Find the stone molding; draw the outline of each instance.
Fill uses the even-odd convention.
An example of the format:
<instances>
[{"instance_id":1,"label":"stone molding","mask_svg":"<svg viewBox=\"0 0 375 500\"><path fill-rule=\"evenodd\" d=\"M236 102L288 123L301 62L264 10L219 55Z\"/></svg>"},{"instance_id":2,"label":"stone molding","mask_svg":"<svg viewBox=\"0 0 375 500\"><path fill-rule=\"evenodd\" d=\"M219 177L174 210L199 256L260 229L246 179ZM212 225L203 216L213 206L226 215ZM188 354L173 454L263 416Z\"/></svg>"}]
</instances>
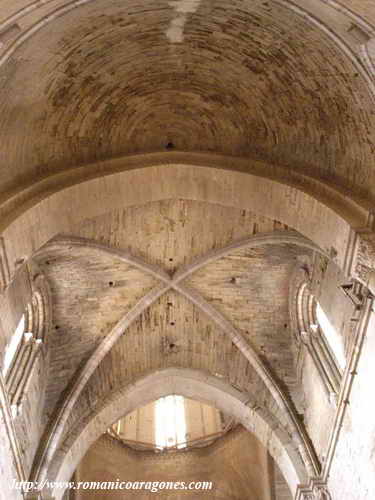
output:
<instances>
[{"instance_id":1,"label":"stone molding","mask_svg":"<svg viewBox=\"0 0 375 500\"><path fill-rule=\"evenodd\" d=\"M133 166L130 160L122 159L114 161L114 174L91 180L88 175L78 184L71 183L64 187L63 179L56 179L59 190L52 190L47 201L41 198L24 213L21 200L11 210L13 222L9 221L0 204L0 233L4 227L3 236L7 245L10 264L22 258L27 259L58 234L72 234L76 225L107 211L169 199L186 199L254 211L266 217L275 219L303 234L326 252L333 248L337 251L335 261L339 267L343 265L351 223L356 227L366 225L368 210L350 209L351 201L346 198L340 201L330 194L326 204L306 192L275 181L273 174L270 179L255 174L228 170L228 166L217 161L217 167L213 171L215 156L205 164L196 159L198 165L173 163L173 158L168 156L162 166L152 166L141 156ZM242 169L252 170L253 162L246 159ZM194 160L195 155L179 153L187 159ZM101 200L100 204L90 203L97 195ZM11 274L16 270L11 265ZM275 169L269 168L268 175ZM140 164L148 168L138 168ZM157 154L154 163L158 163ZM164 183L158 183L162 177ZM136 190L128 186L137 186ZM21 232L24 238L19 238Z\"/></svg>"},{"instance_id":2,"label":"stone molding","mask_svg":"<svg viewBox=\"0 0 375 500\"><path fill-rule=\"evenodd\" d=\"M246 158L221 154L178 151L164 152L159 152L128 155L113 159L76 167L60 173L52 174L46 178L33 183L8 198L0 206L0 233L4 231L18 218L45 199L57 194L65 189L88 183L101 178L134 170L159 167L201 167L219 169L250 175L301 191L311 198L327 207L354 227L363 227L369 219L371 200L365 202L354 194L349 198L347 191L334 184L327 184L321 180L296 171L291 172L286 167L252 158Z\"/></svg>"},{"instance_id":3,"label":"stone molding","mask_svg":"<svg viewBox=\"0 0 375 500\"><path fill-rule=\"evenodd\" d=\"M3 237L0 237L0 293L3 292L9 283L11 278L10 275L9 263L5 246L5 242Z\"/></svg>"},{"instance_id":4,"label":"stone molding","mask_svg":"<svg viewBox=\"0 0 375 500\"><path fill-rule=\"evenodd\" d=\"M12 452L14 465L17 473L17 477L18 481L26 481L26 476L25 471L23 465L22 454L21 454L17 437L13 422L11 409L9 403L3 378L0 372L0 410L3 415L3 419L5 424L5 429L2 430L6 435L10 444L11 450Z\"/></svg>"}]
</instances>

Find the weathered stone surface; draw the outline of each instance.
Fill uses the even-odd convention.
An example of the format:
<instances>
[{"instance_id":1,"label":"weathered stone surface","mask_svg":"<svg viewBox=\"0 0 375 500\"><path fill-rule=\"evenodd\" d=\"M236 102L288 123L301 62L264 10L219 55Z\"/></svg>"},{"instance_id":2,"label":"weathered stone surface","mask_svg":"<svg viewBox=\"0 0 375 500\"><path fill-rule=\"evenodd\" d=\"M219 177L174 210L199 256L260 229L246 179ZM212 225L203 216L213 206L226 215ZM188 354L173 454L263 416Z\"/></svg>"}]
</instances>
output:
<instances>
[{"instance_id":1,"label":"weathered stone surface","mask_svg":"<svg viewBox=\"0 0 375 500\"><path fill-rule=\"evenodd\" d=\"M145 7L142 1L133 0L125 6L121 0L112 0L107 2L88 2L62 16L52 15L49 22L17 49L0 71L3 77L0 129L4 138L2 156L8 167L4 172L3 195L15 189L20 175L24 185L70 166L128 153L161 150L169 143L179 150L219 151L231 154L259 157L349 188L365 198L373 196L373 173L371 168L373 124L371 89L355 59L342 54L342 46L308 17L285 1L270 7L267 2L200 2L194 12L185 14L183 31L174 42L168 34L179 12L165 0L154 0ZM330 28L345 33L340 12L332 8L326 15L322 6L323 20ZM36 10L28 23L30 27L46 12ZM65 3L51 1L49 9ZM25 91L24 81L30 82Z\"/></svg>"},{"instance_id":2,"label":"weathered stone surface","mask_svg":"<svg viewBox=\"0 0 375 500\"><path fill-rule=\"evenodd\" d=\"M213 481L213 486L211 490L198 492L166 491L152 494L155 496L170 499L191 498L196 499L205 498L241 500L248 498L256 498L260 500L269 500L270 480L268 473L267 456L257 440L248 433L242 429L237 429L214 445L206 449L192 451L185 453L166 455L162 456L148 453L137 454L108 437L102 437L96 444L92 446L82 462L76 474L76 481L103 480L109 481L115 476L124 477L128 480L151 481L184 481L188 483L192 481ZM285 482L281 476L278 486L278 491L285 487L285 494L277 496L277 500L291 500L291 495ZM130 491L125 493L130 498L149 499L149 491ZM100 497L101 492L88 492L82 491L82 499ZM106 492L106 498L121 498L121 492Z\"/></svg>"}]
</instances>

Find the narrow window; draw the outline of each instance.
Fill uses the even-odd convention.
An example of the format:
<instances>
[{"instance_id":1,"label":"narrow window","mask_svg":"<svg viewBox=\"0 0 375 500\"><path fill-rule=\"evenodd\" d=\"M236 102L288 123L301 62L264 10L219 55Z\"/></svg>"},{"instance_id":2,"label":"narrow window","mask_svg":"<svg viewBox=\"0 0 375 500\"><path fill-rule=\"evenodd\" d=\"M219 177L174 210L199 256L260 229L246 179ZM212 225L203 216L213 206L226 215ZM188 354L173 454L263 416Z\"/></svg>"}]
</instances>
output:
<instances>
[{"instance_id":1,"label":"narrow window","mask_svg":"<svg viewBox=\"0 0 375 500\"><path fill-rule=\"evenodd\" d=\"M184 399L182 396L171 395L160 399L155 403L155 442L158 447L163 448L175 446L180 449L185 448L186 446L186 421Z\"/></svg>"},{"instance_id":2,"label":"narrow window","mask_svg":"<svg viewBox=\"0 0 375 500\"><path fill-rule=\"evenodd\" d=\"M22 315L21 320L20 320L16 329L5 351L3 366L3 376L6 376L7 373L17 352L19 346L22 340L23 336L25 332L25 315Z\"/></svg>"},{"instance_id":3,"label":"narrow window","mask_svg":"<svg viewBox=\"0 0 375 500\"><path fill-rule=\"evenodd\" d=\"M334 327L331 323L321 307L319 303L317 303L316 312L316 316L320 327L329 346L332 351L341 370L344 370L346 363L345 355L341 339L338 333Z\"/></svg>"}]
</instances>

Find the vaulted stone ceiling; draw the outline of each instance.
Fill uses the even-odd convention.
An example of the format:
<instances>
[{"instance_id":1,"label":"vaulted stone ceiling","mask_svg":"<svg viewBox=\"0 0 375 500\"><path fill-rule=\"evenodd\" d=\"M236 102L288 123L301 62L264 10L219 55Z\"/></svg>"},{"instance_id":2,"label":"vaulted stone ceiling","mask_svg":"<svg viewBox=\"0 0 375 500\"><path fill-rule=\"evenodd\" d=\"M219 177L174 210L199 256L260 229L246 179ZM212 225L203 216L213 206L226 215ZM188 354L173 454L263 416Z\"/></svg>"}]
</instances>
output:
<instances>
[{"instance_id":1,"label":"vaulted stone ceiling","mask_svg":"<svg viewBox=\"0 0 375 500\"><path fill-rule=\"evenodd\" d=\"M214 152L237 156L259 158L354 190L365 199L370 199L375 174L371 167L374 148L374 116L371 89L366 78L366 70L356 55L350 57L326 27L347 32L351 22L341 20L337 3L332 2L330 16L322 6L324 25L318 26L313 16L304 15L300 8L287 1L183 1L98 0L82 2L50 2L16 18L25 37L28 28L36 32L23 43L6 46L0 73L0 131L2 138L2 163L8 167L2 172L2 194L13 192L17 184L24 185L69 167L132 153L144 153L162 150L170 141L177 150ZM359 8L362 3L346 0L347 7ZM14 8L13 2L5 2L4 7L10 14ZM309 8L309 2L303 1L300 7ZM45 25L36 31L42 19Z\"/></svg>"},{"instance_id":2,"label":"vaulted stone ceiling","mask_svg":"<svg viewBox=\"0 0 375 500\"><path fill-rule=\"evenodd\" d=\"M45 413L45 423L53 416L80 369L97 347L108 338L118 322L146 295L158 285L159 280L146 272L120 260L117 251L125 251L172 274L200 257L225 248L229 244L259 235L299 235L280 223L247 211L200 202L174 199L118 210L82 223L72 235L60 235L38 252L35 259L47 277L52 289L54 324L49 340L51 377L48 383ZM279 421L284 423L285 416L274 400L263 380L233 342L217 318L176 290L169 290L144 309L129 326L121 331L122 335L98 366L69 417L68 433L83 420L93 414L93 408L104 401L108 394L117 392L134 380L154 371L170 367L194 368L225 380L242 392L247 393ZM244 248L230 248L219 258L205 262L202 267L198 267L181 282L189 290L194 290L221 315L254 347L259 356L286 388L298 406L301 395L297 383L295 358L296 348L289 322L288 302L290 279L295 268L313 256L311 249L285 243L255 245L250 243Z\"/></svg>"},{"instance_id":3,"label":"vaulted stone ceiling","mask_svg":"<svg viewBox=\"0 0 375 500\"><path fill-rule=\"evenodd\" d=\"M0 48L0 130L1 140L0 219L3 227L25 209L69 185L81 182L83 199L93 187L82 182L111 172L111 162L104 168L94 162L119 158L112 171L160 164L217 166L255 173L310 192L309 178L319 179L314 199L324 201L330 188L338 189L368 210L373 208L375 179L373 166L374 138L373 64L367 42L375 32L370 4L356 0L330 1L301 0L298 5L288 0L263 1L151 0L7 1L0 6L0 37L8 25L14 30ZM226 381L264 410L273 429L282 429L305 454L302 461L316 473L320 470L298 414L302 395L296 371L296 350L288 320L288 288L295 265L314 258L312 247L285 242L233 248L193 269L174 287L174 274L199 258L244 238L276 232L297 236L293 229L245 210L177 198L131 207L117 208L75 226L75 213L68 213L70 234L59 234L33 256L52 287L54 329L49 338L50 368L43 422L51 424L51 440L42 443L34 465L46 468L56 450L80 431L108 397L153 370L176 367L196 369ZM46 233L35 231L25 252L11 251L12 267L28 259L47 235L52 235L51 222ZM300 199L289 193L279 203L298 212ZM211 176L214 187L230 192L230 183ZM162 189L151 200L173 196ZM360 43L352 36L353 23L359 31ZM100 205L100 196L94 194L88 203ZM260 174L251 159L263 160ZM336 242L323 248L335 254ZM79 378L81 368L89 366L84 379ZM128 314L131 319L123 329L121 322ZM299 215L293 219L303 233ZM317 205L310 205L316 217Z\"/></svg>"}]
</instances>

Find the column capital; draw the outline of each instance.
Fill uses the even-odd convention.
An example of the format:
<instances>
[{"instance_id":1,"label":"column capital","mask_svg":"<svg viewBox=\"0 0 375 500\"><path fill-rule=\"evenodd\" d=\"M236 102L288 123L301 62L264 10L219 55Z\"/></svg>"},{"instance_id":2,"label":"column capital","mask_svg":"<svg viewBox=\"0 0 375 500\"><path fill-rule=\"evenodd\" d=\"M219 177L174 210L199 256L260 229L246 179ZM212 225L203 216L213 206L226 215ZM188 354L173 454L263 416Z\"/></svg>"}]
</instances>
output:
<instances>
[{"instance_id":1,"label":"column capital","mask_svg":"<svg viewBox=\"0 0 375 500\"><path fill-rule=\"evenodd\" d=\"M375 231L357 231L353 240L352 249L351 254L352 252L351 264L350 269L348 269L350 275L369 288L370 292L375 295Z\"/></svg>"},{"instance_id":2,"label":"column capital","mask_svg":"<svg viewBox=\"0 0 375 500\"><path fill-rule=\"evenodd\" d=\"M332 500L332 497L328 489L327 483L321 479L317 478L310 479L309 485L302 485L298 487L295 497L295 500Z\"/></svg>"}]
</instances>

